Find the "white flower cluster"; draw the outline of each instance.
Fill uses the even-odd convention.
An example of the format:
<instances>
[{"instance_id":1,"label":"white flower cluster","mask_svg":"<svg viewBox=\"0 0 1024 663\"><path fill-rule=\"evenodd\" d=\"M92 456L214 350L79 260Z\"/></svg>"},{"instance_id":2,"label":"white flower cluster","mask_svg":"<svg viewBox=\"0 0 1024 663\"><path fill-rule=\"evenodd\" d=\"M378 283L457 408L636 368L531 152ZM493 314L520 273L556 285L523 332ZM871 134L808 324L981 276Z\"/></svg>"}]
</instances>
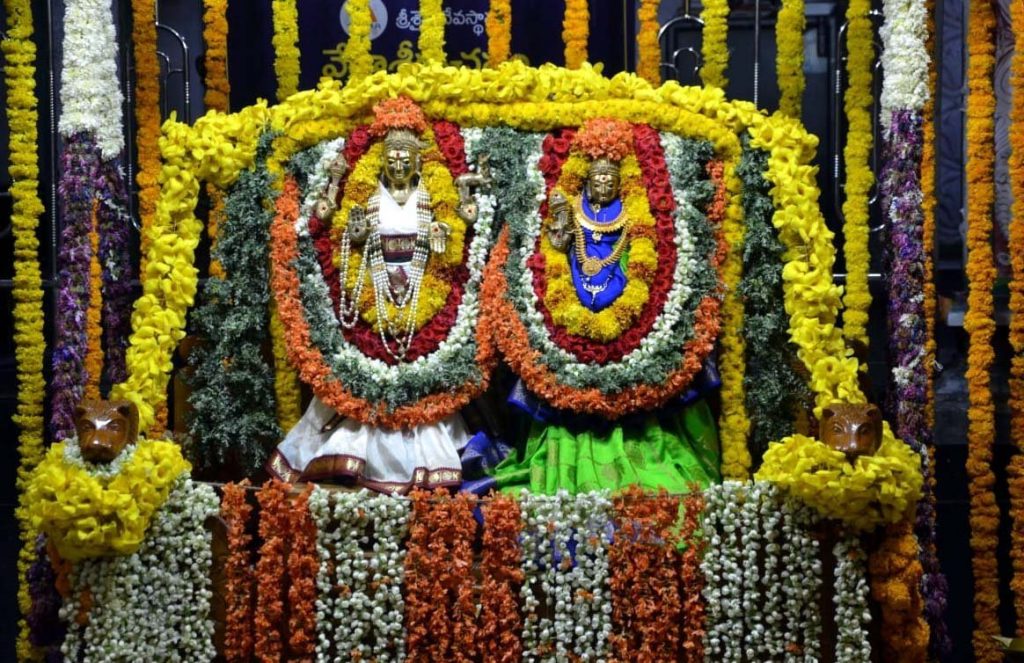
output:
<instances>
[{"instance_id":1,"label":"white flower cluster","mask_svg":"<svg viewBox=\"0 0 1024 663\"><path fill-rule=\"evenodd\" d=\"M117 71L118 48L110 1L104 0L65 0L65 9L60 92L61 112L59 122L59 132L65 139L83 131L94 135L104 160L118 158L124 146L123 125L123 99Z\"/></svg>"},{"instance_id":2,"label":"white flower cluster","mask_svg":"<svg viewBox=\"0 0 1024 663\"><path fill-rule=\"evenodd\" d=\"M523 661L561 661L565 660L604 661L607 654L608 637L612 630L608 561L610 502L605 493L585 493L572 497L563 490L554 496L536 495L524 491L520 500L523 523L522 541L524 581L521 591L524 618L523 641Z\"/></svg>"},{"instance_id":3,"label":"white flower cluster","mask_svg":"<svg viewBox=\"0 0 1024 663\"><path fill-rule=\"evenodd\" d=\"M318 529L317 548L320 564L317 580L317 662L321 663L359 658L383 662L403 660L405 655L404 604L401 591L404 574L404 552L401 545L407 531L410 505L407 500L366 492L335 492L316 487L310 498L310 509ZM373 532L371 547L370 526Z\"/></svg>"},{"instance_id":4,"label":"white flower cluster","mask_svg":"<svg viewBox=\"0 0 1024 663\"><path fill-rule=\"evenodd\" d=\"M868 598L869 589L866 575L865 554L856 535L848 535L839 537L833 548L835 560L834 600L837 636L834 660L838 663L869 663L871 659L871 649L867 627L871 619Z\"/></svg>"},{"instance_id":5,"label":"white flower cluster","mask_svg":"<svg viewBox=\"0 0 1024 663\"><path fill-rule=\"evenodd\" d=\"M66 464L82 469L95 478L102 480L109 480L121 473L126 464L131 460L137 448L136 444L127 445L117 457L109 463L91 463L85 460L81 453L77 437L73 437L64 441L63 458Z\"/></svg>"},{"instance_id":6,"label":"white flower cluster","mask_svg":"<svg viewBox=\"0 0 1024 663\"><path fill-rule=\"evenodd\" d=\"M205 526L205 521L219 512L219 502L212 488L183 476L175 484L167 501L156 514L142 546L132 555L92 559L77 563L72 572L73 593L61 608L61 618L72 625L82 608L83 592L91 593L92 605L85 628L71 625L61 650L65 657L82 663L156 661L193 663L214 660L216 653L212 639L214 627L210 618L212 549L212 536Z\"/></svg>"},{"instance_id":7,"label":"white flower cluster","mask_svg":"<svg viewBox=\"0 0 1024 663\"><path fill-rule=\"evenodd\" d=\"M816 540L808 533L814 517L808 509L782 498L775 487L767 483L726 481L705 491L706 508L703 526L709 545L701 565L706 581L704 593L707 604L706 652L709 660L730 662L748 660L818 661L819 657L821 627L818 600L821 583L821 568Z\"/></svg>"},{"instance_id":8,"label":"white flower cluster","mask_svg":"<svg viewBox=\"0 0 1024 663\"><path fill-rule=\"evenodd\" d=\"M880 58L883 70L883 81L880 99L880 118L885 129L889 128L893 112L901 110L921 111L929 98L928 75L929 55L925 44L927 11L925 0L883 0L884 21L880 31L883 48Z\"/></svg>"}]
</instances>

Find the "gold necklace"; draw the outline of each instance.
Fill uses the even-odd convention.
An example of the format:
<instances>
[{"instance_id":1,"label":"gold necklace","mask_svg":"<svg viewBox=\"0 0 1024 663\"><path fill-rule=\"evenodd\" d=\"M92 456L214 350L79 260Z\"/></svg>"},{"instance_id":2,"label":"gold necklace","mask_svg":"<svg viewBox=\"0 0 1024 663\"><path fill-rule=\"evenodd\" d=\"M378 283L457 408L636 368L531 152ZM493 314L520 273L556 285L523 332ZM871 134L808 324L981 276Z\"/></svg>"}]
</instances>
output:
<instances>
[{"instance_id":1,"label":"gold necklace","mask_svg":"<svg viewBox=\"0 0 1024 663\"><path fill-rule=\"evenodd\" d=\"M619 260L626 246L628 233L628 228L625 228L615 244L612 253L607 257L602 259L587 255L586 248L584 226L581 222L582 212L574 215L575 223L575 253L585 276L591 277L597 274L603 269ZM628 218L620 214L616 220L617 228L621 228L627 224ZM595 232L595 240L600 239Z\"/></svg>"},{"instance_id":2,"label":"gold necklace","mask_svg":"<svg viewBox=\"0 0 1024 663\"><path fill-rule=\"evenodd\" d=\"M583 207L583 196L580 195L578 209L576 215L579 224L592 232L595 241L600 241L604 234L615 232L623 227L628 220L622 211L614 218L605 222L596 222L588 218ZM593 206L596 214L600 211L600 206Z\"/></svg>"}]
</instances>

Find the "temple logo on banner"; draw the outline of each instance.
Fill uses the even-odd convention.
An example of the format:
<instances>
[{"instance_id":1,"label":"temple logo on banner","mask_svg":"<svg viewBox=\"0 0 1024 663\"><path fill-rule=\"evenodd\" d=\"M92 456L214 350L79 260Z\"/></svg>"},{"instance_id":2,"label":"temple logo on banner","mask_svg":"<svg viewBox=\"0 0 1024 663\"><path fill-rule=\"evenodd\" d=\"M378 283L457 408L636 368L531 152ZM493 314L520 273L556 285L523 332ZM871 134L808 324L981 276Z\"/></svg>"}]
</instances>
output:
<instances>
[{"instance_id":1,"label":"temple logo on banner","mask_svg":"<svg viewBox=\"0 0 1024 663\"><path fill-rule=\"evenodd\" d=\"M388 13L387 8L383 0L371 0L370 4L370 8L373 19L370 34L370 39L375 40L386 30L388 23ZM347 0L342 5L339 14L340 24L346 35L349 33L350 18L347 9ZM404 8L401 14L405 14Z\"/></svg>"}]
</instances>

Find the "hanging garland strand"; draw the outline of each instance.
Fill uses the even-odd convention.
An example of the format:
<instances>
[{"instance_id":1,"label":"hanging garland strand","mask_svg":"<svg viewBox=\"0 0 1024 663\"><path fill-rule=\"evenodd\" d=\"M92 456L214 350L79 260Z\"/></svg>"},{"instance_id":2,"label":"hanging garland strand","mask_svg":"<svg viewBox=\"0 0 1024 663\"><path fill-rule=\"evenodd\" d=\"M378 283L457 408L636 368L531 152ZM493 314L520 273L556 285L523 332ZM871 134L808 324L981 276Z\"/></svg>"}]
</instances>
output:
<instances>
[{"instance_id":1,"label":"hanging garland strand","mask_svg":"<svg viewBox=\"0 0 1024 663\"><path fill-rule=\"evenodd\" d=\"M277 80L277 98L280 102L298 91L300 68L300 56L298 46L298 15L296 0L272 0L273 23L274 33L272 39L275 54L274 67Z\"/></svg>"},{"instance_id":2,"label":"hanging garland strand","mask_svg":"<svg viewBox=\"0 0 1024 663\"><path fill-rule=\"evenodd\" d=\"M589 22L590 18L589 9L589 0L566 0L562 34L565 47L564 53L566 69L578 69L588 58Z\"/></svg>"},{"instance_id":3,"label":"hanging garland strand","mask_svg":"<svg viewBox=\"0 0 1024 663\"><path fill-rule=\"evenodd\" d=\"M969 9L968 48L967 152L966 171L969 200L967 212L967 239L968 255L966 273L969 284L968 307L964 323L969 339L966 375L969 395L967 472L969 477L971 535L975 628L973 639L975 660L981 663L996 663L1004 658L991 636L998 633L999 579L996 553L1000 513L995 496L995 480L991 465L993 452L995 411L990 388L990 372L994 359L992 341L995 328L992 288L996 277L991 239L994 196L994 120L992 110L995 106L993 84L996 21L992 5L987 2L972 2Z\"/></svg>"},{"instance_id":4,"label":"hanging garland strand","mask_svg":"<svg viewBox=\"0 0 1024 663\"><path fill-rule=\"evenodd\" d=\"M343 58L348 66L350 83L358 81L370 75L373 70L373 59L371 53L371 31L373 18L369 0L349 0L344 4L350 18L349 31L349 37L343 52Z\"/></svg>"},{"instance_id":5,"label":"hanging garland strand","mask_svg":"<svg viewBox=\"0 0 1024 663\"><path fill-rule=\"evenodd\" d=\"M422 62L429 64L445 64L445 32L446 16L442 8L443 0L420 0L421 25L418 45Z\"/></svg>"},{"instance_id":6,"label":"hanging garland strand","mask_svg":"<svg viewBox=\"0 0 1024 663\"><path fill-rule=\"evenodd\" d=\"M873 181L869 160L872 147L872 121L870 111L873 102L872 89L874 50L869 0L850 0L847 11L847 88L844 98L844 110L848 128L843 158L846 176L844 187L845 199L842 207L845 261L847 274L843 318L843 334L847 341L868 346L867 323L871 298L868 281L870 258L868 249L869 233L869 196Z\"/></svg>"},{"instance_id":7,"label":"hanging garland strand","mask_svg":"<svg viewBox=\"0 0 1024 663\"><path fill-rule=\"evenodd\" d=\"M43 413L45 390L43 363L45 349L43 295L38 253L37 227L44 209L38 195L37 114L38 101L35 94L36 48L33 39L33 18L30 0L4 0L7 23L6 38L0 42L5 61L4 73L6 96L4 104L8 126L9 173L13 181L10 190L13 204L11 214L14 266L12 297L14 303L13 325L18 392L17 409L12 418L19 429L17 482L18 493L22 494L29 476L42 457L44 440ZM18 607L22 616L18 623L17 655L19 660L35 660L39 655L28 640L28 625L24 618L32 607L26 575L33 559L35 532L22 509L17 509L21 545L18 557Z\"/></svg>"},{"instance_id":8,"label":"hanging garland strand","mask_svg":"<svg viewBox=\"0 0 1024 663\"><path fill-rule=\"evenodd\" d=\"M487 501L481 509L484 523L481 562L482 587L480 593L479 639L481 660L487 663L519 660L522 652L520 633L522 626L517 600L524 577L521 567L522 555L520 541L521 525L521 512L518 504L512 497L499 494Z\"/></svg>"},{"instance_id":9,"label":"hanging garland strand","mask_svg":"<svg viewBox=\"0 0 1024 663\"><path fill-rule=\"evenodd\" d=\"M488 62L491 67L496 67L508 60L511 48L511 0L491 0L486 21L486 30L488 42Z\"/></svg>"},{"instance_id":10,"label":"hanging garland strand","mask_svg":"<svg viewBox=\"0 0 1024 663\"><path fill-rule=\"evenodd\" d=\"M868 562L872 596L880 606L883 660L913 663L923 663L927 658L929 635L928 625L923 618L923 603L921 594L922 568L917 556L917 543L910 521L887 526L881 545L871 555ZM1001 660L1001 655L993 660Z\"/></svg>"},{"instance_id":11,"label":"hanging garland strand","mask_svg":"<svg viewBox=\"0 0 1024 663\"><path fill-rule=\"evenodd\" d=\"M101 322L102 294L101 290L102 280L102 271L99 259L99 238L97 214L99 202L93 199L91 221L88 237L90 249L89 272L89 301L86 316L86 353L84 363L84 371L85 382L83 395L85 399L100 399L100 385L103 366L102 327Z\"/></svg>"},{"instance_id":12,"label":"hanging garland strand","mask_svg":"<svg viewBox=\"0 0 1024 663\"><path fill-rule=\"evenodd\" d=\"M729 58L727 40L729 9L728 0L706 0L703 4L703 8L700 17L704 22L701 53L703 64L700 71L700 76L704 85L726 89L728 82L726 75Z\"/></svg>"},{"instance_id":13,"label":"hanging garland strand","mask_svg":"<svg viewBox=\"0 0 1024 663\"><path fill-rule=\"evenodd\" d=\"M226 13L227 9L227 0L204 0L204 29L203 36L205 47L204 105L207 111L213 110L226 113L230 107L230 85L227 68L228 25ZM206 190L210 201L210 208L207 226L207 233L210 240L211 254L215 251L219 228L223 215L223 193L219 188L209 185ZM224 278L224 272L219 261L211 257L209 272L210 276Z\"/></svg>"},{"instance_id":14,"label":"hanging garland strand","mask_svg":"<svg viewBox=\"0 0 1024 663\"><path fill-rule=\"evenodd\" d=\"M779 111L798 120L802 114L802 102L805 85L803 69L804 61L804 47L803 34L806 26L804 0L784 0L778 13L776 27L777 57L777 77L780 94Z\"/></svg>"},{"instance_id":15,"label":"hanging garland strand","mask_svg":"<svg viewBox=\"0 0 1024 663\"><path fill-rule=\"evenodd\" d=\"M272 480L265 483L257 494L260 507L259 524L259 534L263 542L260 548L256 571L256 605L254 625L255 641L254 650L259 661L266 663L279 661L284 651L284 634L286 630L285 597L287 542L291 534L291 511L288 499L288 486L283 482Z\"/></svg>"},{"instance_id":16,"label":"hanging garland strand","mask_svg":"<svg viewBox=\"0 0 1024 663\"><path fill-rule=\"evenodd\" d=\"M253 649L253 635L252 609L253 583L252 555L250 549L252 538L248 531L252 510L246 498L248 479L240 483L231 483L224 486L221 507L221 516L227 527L227 556L224 569L226 585L225 600L224 654L226 660L230 663L241 663L251 660Z\"/></svg>"},{"instance_id":17,"label":"hanging garland strand","mask_svg":"<svg viewBox=\"0 0 1024 663\"><path fill-rule=\"evenodd\" d=\"M131 0L133 24L132 33L133 54L135 66L135 88L136 149L139 168L136 175L138 193L139 215L142 229L140 238L141 272L144 273L148 248L153 239L151 228L160 191L159 175L160 167L159 141L161 132L160 93L160 72L157 51L156 13L155 0Z\"/></svg>"},{"instance_id":18,"label":"hanging garland strand","mask_svg":"<svg viewBox=\"0 0 1024 663\"><path fill-rule=\"evenodd\" d=\"M658 37L659 27L657 12L661 0L641 0L638 10L638 21L639 25L637 38L638 58L636 73L654 86L660 85L662 81L660 72L661 54L660 45Z\"/></svg>"}]
</instances>

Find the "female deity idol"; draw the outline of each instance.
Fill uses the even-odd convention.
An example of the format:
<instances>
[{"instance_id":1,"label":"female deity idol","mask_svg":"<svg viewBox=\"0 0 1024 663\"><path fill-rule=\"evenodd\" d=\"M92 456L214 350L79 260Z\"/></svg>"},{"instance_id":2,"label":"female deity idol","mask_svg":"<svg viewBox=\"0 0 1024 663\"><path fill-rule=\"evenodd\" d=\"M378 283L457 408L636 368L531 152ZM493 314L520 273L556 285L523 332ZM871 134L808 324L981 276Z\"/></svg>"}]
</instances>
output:
<instances>
[{"instance_id":1,"label":"female deity idol","mask_svg":"<svg viewBox=\"0 0 1024 663\"><path fill-rule=\"evenodd\" d=\"M716 332L719 245L716 239L721 210L714 206L716 183L709 163L666 161L666 152L691 149L689 143L644 126L595 118L575 132L564 131L545 138L539 167L545 176L543 201L534 219L513 223L496 250L485 289L500 319L497 343L521 379L509 401L529 415L529 430L520 457L507 457L492 474L500 489L551 493L563 489L573 492L635 485L681 493L719 479L719 450L713 415L702 394L718 385L709 357ZM711 151L693 151L707 162Z\"/></svg>"},{"instance_id":2,"label":"female deity idol","mask_svg":"<svg viewBox=\"0 0 1024 663\"><path fill-rule=\"evenodd\" d=\"M375 123L352 133L343 147L336 141L320 147L318 169L328 185L317 192L312 175L306 200L314 211L303 229L321 253L325 243L313 237L330 223L328 253L302 265L323 283L319 316L327 328L316 329L315 315L308 315L311 342L318 346L328 373L302 369L306 356L294 355L316 395L301 420L286 436L267 466L272 473L287 480L353 479L361 485L387 492L404 491L413 487L455 486L461 482L459 451L471 437L458 409L484 388L493 359L489 338L478 342L478 291L491 234L479 208L488 205L486 172L468 173L463 138L454 124L430 124L411 100L390 98L374 107Z\"/></svg>"}]
</instances>

